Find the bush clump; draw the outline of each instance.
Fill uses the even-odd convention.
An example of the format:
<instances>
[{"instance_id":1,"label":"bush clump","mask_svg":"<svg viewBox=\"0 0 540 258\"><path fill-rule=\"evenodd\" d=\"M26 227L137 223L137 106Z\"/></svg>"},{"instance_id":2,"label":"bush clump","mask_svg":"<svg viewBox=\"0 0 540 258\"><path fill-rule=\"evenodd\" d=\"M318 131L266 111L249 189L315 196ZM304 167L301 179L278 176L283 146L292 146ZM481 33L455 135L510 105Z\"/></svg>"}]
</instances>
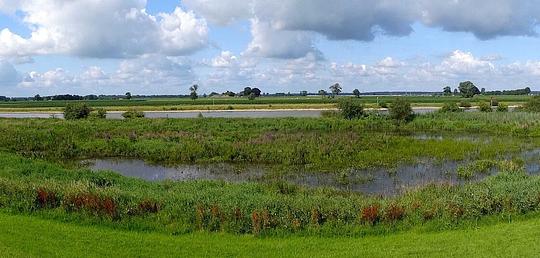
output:
<instances>
[{"instance_id":1,"label":"bush clump","mask_svg":"<svg viewBox=\"0 0 540 258\"><path fill-rule=\"evenodd\" d=\"M503 103L499 103L499 105L497 107L497 112L508 112L509 110L509 109L508 105L507 105Z\"/></svg>"},{"instance_id":2,"label":"bush clump","mask_svg":"<svg viewBox=\"0 0 540 258\"><path fill-rule=\"evenodd\" d=\"M89 117L92 119L106 119L107 112L106 110L102 108L99 108L92 112L91 113Z\"/></svg>"},{"instance_id":3,"label":"bush clump","mask_svg":"<svg viewBox=\"0 0 540 258\"><path fill-rule=\"evenodd\" d=\"M440 110L441 113L450 113L463 112L463 110L459 107L457 103L453 102L448 102L447 104L446 102Z\"/></svg>"},{"instance_id":4,"label":"bush clump","mask_svg":"<svg viewBox=\"0 0 540 258\"><path fill-rule=\"evenodd\" d=\"M92 111L90 107L84 103L71 103L66 106L64 110L64 118L67 120L73 120L84 119L88 118L91 112Z\"/></svg>"},{"instance_id":5,"label":"bush clump","mask_svg":"<svg viewBox=\"0 0 540 258\"><path fill-rule=\"evenodd\" d=\"M486 102L483 101L479 103L479 110L482 112L484 112L489 113L487 112L492 112L493 110L490 104Z\"/></svg>"},{"instance_id":6,"label":"bush clump","mask_svg":"<svg viewBox=\"0 0 540 258\"><path fill-rule=\"evenodd\" d=\"M410 102L408 101L404 98L397 98L392 104L389 110L390 116L398 124L410 122L414 119L414 115Z\"/></svg>"},{"instance_id":7,"label":"bush clump","mask_svg":"<svg viewBox=\"0 0 540 258\"><path fill-rule=\"evenodd\" d=\"M540 96L535 96L532 98L525 104L524 109L525 110L529 112L540 112Z\"/></svg>"},{"instance_id":8,"label":"bush clump","mask_svg":"<svg viewBox=\"0 0 540 258\"><path fill-rule=\"evenodd\" d=\"M364 117L365 115L364 109L364 105L360 102L356 100L348 99L344 99L340 101L339 100L338 107L341 111L342 116L346 119L352 120L353 119L358 119Z\"/></svg>"},{"instance_id":9,"label":"bush clump","mask_svg":"<svg viewBox=\"0 0 540 258\"><path fill-rule=\"evenodd\" d=\"M470 102L468 101L461 101L459 104L460 107L465 108L471 108L472 106Z\"/></svg>"},{"instance_id":10,"label":"bush clump","mask_svg":"<svg viewBox=\"0 0 540 258\"><path fill-rule=\"evenodd\" d=\"M122 117L126 118L124 119L129 119L144 118L145 116L145 114L143 112L134 110L130 110L132 111L128 111L122 114Z\"/></svg>"}]
</instances>

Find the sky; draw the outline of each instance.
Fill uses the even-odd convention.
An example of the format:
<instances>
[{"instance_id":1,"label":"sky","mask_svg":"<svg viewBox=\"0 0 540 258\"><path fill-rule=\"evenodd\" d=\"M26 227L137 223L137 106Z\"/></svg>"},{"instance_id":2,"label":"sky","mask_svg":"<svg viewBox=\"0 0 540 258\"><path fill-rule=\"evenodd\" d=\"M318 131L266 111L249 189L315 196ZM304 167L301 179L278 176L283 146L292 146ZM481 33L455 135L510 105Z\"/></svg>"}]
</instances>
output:
<instances>
[{"instance_id":1,"label":"sky","mask_svg":"<svg viewBox=\"0 0 540 258\"><path fill-rule=\"evenodd\" d=\"M201 93L239 91L248 86L257 87L267 93L308 91L316 92L338 82L347 93L357 88L362 92L385 91L441 91L444 86L456 87L462 81L471 80L480 88L496 90L530 87L540 91L540 0L276 0L0 0L0 96L22 96L68 94L123 94L128 91L134 94L188 94L190 85L199 84Z\"/></svg>"}]
</instances>

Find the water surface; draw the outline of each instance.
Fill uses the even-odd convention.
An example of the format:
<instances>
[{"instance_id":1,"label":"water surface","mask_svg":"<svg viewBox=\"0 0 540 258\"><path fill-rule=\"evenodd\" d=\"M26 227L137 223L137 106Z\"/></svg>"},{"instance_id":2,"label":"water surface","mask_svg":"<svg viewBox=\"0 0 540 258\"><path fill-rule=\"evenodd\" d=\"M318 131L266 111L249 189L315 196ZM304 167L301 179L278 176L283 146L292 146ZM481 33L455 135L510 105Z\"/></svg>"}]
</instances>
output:
<instances>
[{"instance_id":1,"label":"water surface","mask_svg":"<svg viewBox=\"0 0 540 258\"><path fill-rule=\"evenodd\" d=\"M457 167L465 163L453 161L438 162L426 160L414 165L404 165L394 169L388 169L358 170L352 169L336 173L312 172L306 171L301 168L291 168L287 171L279 170L268 166L221 164L197 165L185 165L170 167L152 164L139 160L103 159L86 161L87 165L94 171L101 171L106 170L113 171L125 176L139 178L151 181L173 180L178 181L203 180L219 180L236 183L247 182L262 182L285 181L295 184L315 188L325 187L341 190L358 192L371 195L393 196L409 190L426 186L432 184L458 185L473 181L478 181L497 172L493 170L487 174L478 174L470 179L462 179L457 176ZM538 174L540 170L540 161L536 159L526 164L528 174Z\"/></svg>"},{"instance_id":2,"label":"water surface","mask_svg":"<svg viewBox=\"0 0 540 258\"><path fill-rule=\"evenodd\" d=\"M322 116L323 110L232 110L230 111L148 111L144 112L146 118L154 119L161 118L197 118L201 116L211 118L284 118L288 117L305 118L317 118ZM63 114L56 112L0 112L0 118L54 118L63 119ZM114 112L112 111L107 113L107 119L123 119L122 114L124 112ZM413 111L418 114L432 113L438 109L430 108L418 108ZM382 110L378 112L384 113L388 111Z\"/></svg>"}]
</instances>

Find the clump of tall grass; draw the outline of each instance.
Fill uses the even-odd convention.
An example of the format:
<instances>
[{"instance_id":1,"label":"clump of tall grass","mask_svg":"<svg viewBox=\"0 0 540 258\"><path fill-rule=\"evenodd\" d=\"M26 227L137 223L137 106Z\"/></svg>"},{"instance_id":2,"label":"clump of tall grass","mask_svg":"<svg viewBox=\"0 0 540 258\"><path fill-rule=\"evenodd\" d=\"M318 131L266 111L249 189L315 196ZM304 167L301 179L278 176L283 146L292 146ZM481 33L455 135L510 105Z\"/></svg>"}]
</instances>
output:
<instances>
[{"instance_id":1,"label":"clump of tall grass","mask_svg":"<svg viewBox=\"0 0 540 258\"><path fill-rule=\"evenodd\" d=\"M94 119L106 119L107 113L107 111L105 109L101 108L97 108L90 113L89 118Z\"/></svg>"},{"instance_id":2,"label":"clump of tall grass","mask_svg":"<svg viewBox=\"0 0 540 258\"><path fill-rule=\"evenodd\" d=\"M486 174L488 173L499 164L495 161L489 160L478 160L463 166L458 167L457 173L459 177L467 179L472 177L476 175L477 174Z\"/></svg>"},{"instance_id":3,"label":"clump of tall grass","mask_svg":"<svg viewBox=\"0 0 540 258\"><path fill-rule=\"evenodd\" d=\"M139 111L135 110L131 110L123 113L122 116L125 119L129 119L144 118L145 116L144 112Z\"/></svg>"},{"instance_id":4,"label":"clump of tall grass","mask_svg":"<svg viewBox=\"0 0 540 258\"><path fill-rule=\"evenodd\" d=\"M443 106L439 111L439 112L444 113L448 113L463 112L463 110L459 107L457 103L453 102L448 102L443 105Z\"/></svg>"},{"instance_id":5,"label":"clump of tall grass","mask_svg":"<svg viewBox=\"0 0 540 258\"><path fill-rule=\"evenodd\" d=\"M87 104L83 103L69 103L64 109L64 118L67 120L71 120L84 119L88 118L92 110Z\"/></svg>"},{"instance_id":6,"label":"clump of tall grass","mask_svg":"<svg viewBox=\"0 0 540 258\"><path fill-rule=\"evenodd\" d=\"M524 105L524 109L527 111L532 112L540 112L540 96L534 96Z\"/></svg>"},{"instance_id":7,"label":"clump of tall grass","mask_svg":"<svg viewBox=\"0 0 540 258\"><path fill-rule=\"evenodd\" d=\"M459 105L460 107L465 108L471 108L472 106L472 104L468 101L464 100L460 102Z\"/></svg>"},{"instance_id":8,"label":"clump of tall grass","mask_svg":"<svg viewBox=\"0 0 540 258\"><path fill-rule=\"evenodd\" d=\"M498 111L496 112L508 112L509 110L508 104L507 106L505 103L499 103L496 110Z\"/></svg>"},{"instance_id":9,"label":"clump of tall grass","mask_svg":"<svg viewBox=\"0 0 540 258\"><path fill-rule=\"evenodd\" d=\"M490 103L483 101L481 101L478 106L479 106L479 111L482 112L492 112L493 110L491 105L490 104Z\"/></svg>"}]
</instances>

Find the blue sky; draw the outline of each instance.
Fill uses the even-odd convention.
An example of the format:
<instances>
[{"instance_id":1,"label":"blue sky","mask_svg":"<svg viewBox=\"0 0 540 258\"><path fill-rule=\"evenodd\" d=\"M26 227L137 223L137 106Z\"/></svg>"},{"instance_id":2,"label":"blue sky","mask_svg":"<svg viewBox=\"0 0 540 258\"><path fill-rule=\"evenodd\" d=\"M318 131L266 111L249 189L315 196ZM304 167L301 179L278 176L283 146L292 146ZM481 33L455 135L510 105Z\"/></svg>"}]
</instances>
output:
<instances>
[{"instance_id":1,"label":"blue sky","mask_svg":"<svg viewBox=\"0 0 540 258\"><path fill-rule=\"evenodd\" d=\"M538 0L453 1L431 0L390 0L383 4L374 0L336 0L331 3L321 0L291 0L279 3L268 0L190 0L180 1L138 0L111 0L106 2L95 0L53 1L31 0L0 0L0 95L19 96L58 94L121 94L128 91L138 94L185 94L191 84L198 83L203 92L239 91L246 86L256 86L267 92L298 92L304 90L315 92L339 81L348 92L356 88L364 92L388 90L411 91L437 91L448 85L454 87L461 81L470 80L487 89L507 89L527 86L539 90L540 70L540 40L537 35L540 12Z\"/></svg>"}]
</instances>

